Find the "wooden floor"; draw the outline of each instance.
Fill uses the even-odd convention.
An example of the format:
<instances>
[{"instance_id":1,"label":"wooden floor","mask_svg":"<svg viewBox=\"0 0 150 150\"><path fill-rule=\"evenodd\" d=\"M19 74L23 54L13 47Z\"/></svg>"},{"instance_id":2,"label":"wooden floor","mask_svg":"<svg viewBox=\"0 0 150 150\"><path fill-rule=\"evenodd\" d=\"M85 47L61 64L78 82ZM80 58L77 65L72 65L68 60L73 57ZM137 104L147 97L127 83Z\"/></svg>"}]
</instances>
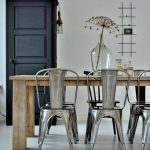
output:
<instances>
[{"instance_id":1,"label":"wooden floor","mask_svg":"<svg viewBox=\"0 0 150 150\"><path fill-rule=\"evenodd\" d=\"M108 120L102 122L99 131L98 137L95 145L94 150L121 150L121 145L118 141L118 140L117 136L114 136L111 124L112 123ZM65 129L63 125L58 125L52 127L49 135L46 136L42 149L43 150L69 150L69 145L67 140L66 133ZM4 122L0 122L0 150L12 150L12 126L6 126ZM130 144L128 140L128 136L126 135L127 123L128 122L123 122L124 134L126 149L127 150L140 150L141 136L141 122L138 126L134 142L133 144ZM86 144L84 144L84 137L86 125L85 123L79 123L79 139L80 137L78 144L74 144L74 150L90 150L90 145ZM38 134L38 126L36 126L35 129L35 137L29 138L27 140L27 149L30 150L38 150L38 142L37 138ZM148 137L148 140L146 144L145 150L150 150L150 137Z\"/></svg>"}]
</instances>

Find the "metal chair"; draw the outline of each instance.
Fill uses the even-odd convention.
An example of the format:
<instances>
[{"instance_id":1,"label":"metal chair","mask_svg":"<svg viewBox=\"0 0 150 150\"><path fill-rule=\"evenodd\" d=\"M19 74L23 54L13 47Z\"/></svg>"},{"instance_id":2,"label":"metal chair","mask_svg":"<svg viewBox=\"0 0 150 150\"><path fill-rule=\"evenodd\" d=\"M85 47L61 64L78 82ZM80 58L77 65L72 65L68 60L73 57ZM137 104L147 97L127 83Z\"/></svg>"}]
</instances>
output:
<instances>
[{"instance_id":1,"label":"metal chair","mask_svg":"<svg viewBox=\"0 0 150 150\"><path fill-rule=\"evenodd\" d=\"M117 106L113 105L115 104L116 84L117 84L118 70L116 69L101 69L103 70L99 70L92 72L87 76L87 84L88 96L90 100L90 90L89 92L90 86L95 86L90 84L90 80L92 80L92 78L98 79L102 79L97 81L99 81L99 85L102 85L102 97L103 101L102 102L102 106L98 107L89 107L88 115L87 120L86 134L85 139L85 143L89 143L92 145L92 149L93 149L95 144L98 132L98 130L100 123L103 118L108 117L113 118L113 119L115 122L118 133L118 137L122 144L123 149L125 149L122 127L122 110L125 106L128 93L129 83L130 77L128 73L124 72L126 75L125 77L127 78L126 82L125 91L124 102L122 107ZM93 73L95 77L91 77L90 74Z\"/></svg>"},{"instance_id":2,"label":"metal chair","mask_svg":"<svg viewBox=\"0 0 150 150\"><path fill-rule=\"evenodd\" d=\"M70 106L74 108L74 114L73 112L74 116L74 135L75 139L74 142L76 145L77 141L79 141L78 131L77 122L76 106L76 103L73 102L75 101L66 101L66 86L64 86L64 90L63 101L63 105L64 109L66 107L70 107ZM47 87L44 86L44 97L45 105L50 105L49 97L47 95L48 91ZM49 119L48 127L47 132L47 134L49 134L51 126L52 125L55 123L56 125L56 117L51 117L53 118ZM44 76L48 75L48 72L46 72L45 71ZM57 116L57 117L61 118L58 116ZM68 69L67 72L69 71Z\"/></svg>"},{"instance_id":3,"label":"metal chair","mask_svg":"<svg viewBox=\"0 0 150 150\"><path fill-rule=\"evenodd\" d=\"M133 108L131 116L130 134L130 135L129 139L132 143L133 141L136 130L137 125L139 117L141 116L142 118L143 123L142 128L142 139L141 150L144 150L145 144L147 139L150 123L150 105L146 103L141 103L140 101L140 97L141 93L140 91L141 85L140 87L141 83L140 83L142 78L144 74L149 73L150 73L150 70L146 70L144 71L139 75L138 80L138 98L137 105L134 105ZM146 99L145 100L146 102Z\"/></svg>"},{"instance_id":4,"label":"metal chair","mask_svg":"<svg viewBox=\"0 0 150 150\"><path fill-rule=\"evenodd\" d=\"M128 135L130 133L129 137L131 144L133 141L132 136L134 135L131 135L130 130L131 122L131 118L133 110L133 107L138 105L137 101L138 97L138 86L135 86L136 97L136 101L135 99L134 101L128 98L128 101L130 105L130 113L128 125L127 132ZM139 90L140 94L139 103L142 104L150 105L150 103L145 101L145 86L140 86ZM134 70L133 74L136 78L137 77L145 70ZM131 130L132 134L133 134L133 133Z\"/></svg>"},{"instance_id":5,"label":"metal chair","mask_svg":"<svg viewBox=\"0 0 150 150\"><path fill-rule=\"evenodd\" d=\"M90 86L88 90L89 94L89 98L91 99L87 100L87 102L89 106L89 112L92 106L94 108L98 107L101 107L103 102L102 98L101 97L101 87L103 86L100 85L96 86ZM86 133L85 143L88 144L86 143L90 141L91 134L90 136L91 131L90 133L89 128L87 128ZM114 135L116 135L116 129L115 122L113 118L110 119L112 119L113 129ZM93 73L90 73L90 71L85 71L82 73L86 75L87 77L89 73L90 76L93 76ZM120 101L115 101L115 105L114 103L115 107L119 102ZM109 116L106 118L110 118Z\"/></svg>"},{"instance_id":6,"label":"metal chair","mask_svg":"<svg viewBox=\"0 0 150 150\"><path fill-rule=\"evenodd\" d=\"M76 142L77 144L78 136L77 123L76 112L76 108L75 108L77 96L79 78L78 74L75 71L67 69L59 68L47 68L49 69L44 69L37 72L36 75L36 88L38 103L40 108L39 135L38 144L39 142L39 149L41 149L45 136L48 126L53 118L54 117L58 117L62 118L66 128L67 136L70 147L71 150L73 150L73 140L75 144ZM75 79L76 77L76 84L73 91L73 100L70 104L66 103L66 91L67 93L65 82L65 78L67 75L67 73L74 76ZM46 89L45 86L39 85L38 80L41 76L42 75L44 75L47 79L48 77L48 84ZM41 101L43 95L44 97L46 92L49 99L50 100L46 102L46 104L41 106ZM43 93L45 94L44 95L41 94ZM44 92L43 91L44 88Z\"/></svg>"}]
</instances>

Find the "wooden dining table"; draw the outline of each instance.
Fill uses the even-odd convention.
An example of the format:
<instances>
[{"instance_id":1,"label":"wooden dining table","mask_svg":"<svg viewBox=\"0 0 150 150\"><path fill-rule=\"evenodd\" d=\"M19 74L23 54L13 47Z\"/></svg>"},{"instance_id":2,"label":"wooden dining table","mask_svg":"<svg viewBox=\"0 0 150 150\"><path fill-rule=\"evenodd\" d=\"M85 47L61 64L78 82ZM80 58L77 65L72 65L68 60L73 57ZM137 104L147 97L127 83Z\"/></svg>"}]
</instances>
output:
<instances>
[{"instance_id":1,"label":"wooden dining table","mask_svg":"<svg viewBox=\"0 0 150 150\"><path fill-rule=\"evenodd\" d=\"M35 76L33 75L16 75L14 76L10 76L10 78L9 79L13 81L13 89L12 87L13 93L13 107L12 111L13 115L13 137L12 135L13 141L13 150L25 150L26 148L27 137L33 137L34 135L34 131L35 107L35 101L34 103L35 97ZM77 83L74 77L66 77L65 80L65 85L68 86L73 86ZM117 84L118 86L122 86L126 84L127 78L122 76L120 76L117 80ZM82 77L79 77L79 86L87 86L86 76ZM39 84L42 85L48 85L48 78L46 77L39 77ZM150 86L150 77L143 77L141 83L141 85L146 85ZM98 84L100 79L99 79L95 77L91 77L90 79L90 83L94 85ZM137 84L137 77L131 77L130 82L130 86L136 86Z\"/></svg>"}]
</instances>

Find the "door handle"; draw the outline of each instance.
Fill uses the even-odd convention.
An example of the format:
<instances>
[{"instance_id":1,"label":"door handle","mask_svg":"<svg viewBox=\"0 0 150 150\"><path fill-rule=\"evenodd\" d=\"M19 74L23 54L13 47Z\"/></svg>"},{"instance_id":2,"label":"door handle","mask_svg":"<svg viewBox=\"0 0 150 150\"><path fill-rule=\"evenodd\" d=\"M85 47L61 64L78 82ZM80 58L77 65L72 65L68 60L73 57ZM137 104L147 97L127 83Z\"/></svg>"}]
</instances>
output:
<instances>
[{"instance_id":1,"label":"door handle","mask_svg":"<svg viewBox=\"0 0 150 150\"><path fill-rule=\"evenodd\" d=\"M10 58L9 62L11 63L15 63L15 60L11 58Z\"/></svg>"}]
</instances>

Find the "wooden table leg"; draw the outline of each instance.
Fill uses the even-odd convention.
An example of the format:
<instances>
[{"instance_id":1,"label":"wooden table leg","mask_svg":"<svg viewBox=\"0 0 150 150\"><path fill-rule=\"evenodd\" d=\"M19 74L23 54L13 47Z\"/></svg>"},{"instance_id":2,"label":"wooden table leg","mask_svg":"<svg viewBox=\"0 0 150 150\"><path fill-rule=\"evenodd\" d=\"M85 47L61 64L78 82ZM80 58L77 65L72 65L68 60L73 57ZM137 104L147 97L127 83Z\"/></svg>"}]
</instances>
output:
<instances>
[{"instance_id":1,"label":"wooden table leg","mask_svg":"<svg viewBox=\"0 0 150 150\"><path fill-rule=\"evenodd\" d=\"M34 88L33 86L29 86L28 88L27 86L27 93L28 93L27 97L28 95L27 100L27 108L26 121L27 129L26 136L29 137L33 137L34 135L34 131L35 117L35 109L34 105L35 107L35 101L34 103L35 97Z\"/></svg>"},{"instance_id":2,"label":"wooden table leg","mask_svg":"<svg viewBox=\"0 0 150 150\"><path fill-rule=\"evenodd\" d=\"M13 80L13 150L25 150L26 148L26 112L27 102L26 104L27 93L25 81L20 81L15 80L14 82Z\"/></svg>"}]
</instances>

